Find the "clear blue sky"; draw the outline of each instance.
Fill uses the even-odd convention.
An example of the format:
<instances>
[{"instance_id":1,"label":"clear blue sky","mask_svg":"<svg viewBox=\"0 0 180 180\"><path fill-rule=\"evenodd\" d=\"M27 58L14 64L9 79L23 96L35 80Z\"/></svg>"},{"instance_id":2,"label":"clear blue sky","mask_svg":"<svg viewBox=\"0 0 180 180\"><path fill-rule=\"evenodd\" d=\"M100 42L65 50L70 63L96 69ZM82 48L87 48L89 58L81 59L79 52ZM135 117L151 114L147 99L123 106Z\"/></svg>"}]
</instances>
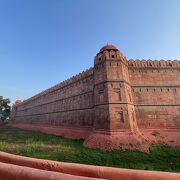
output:
<instances>
[{"instance_id":1,"label":"clear blue sky","mask_svg":"<svg viewBox=\"0 0 180 180\"><path fill-rule=\"evenodd\" d=\"M1 69L0 84L0 95L8 97L14 102L15 99L25 99L70 77L93 65L93 59L95 55L104 44L115 44L128 59L180 59L180 0L0 0L0 65Z\"/></svg>"}]
</instances>

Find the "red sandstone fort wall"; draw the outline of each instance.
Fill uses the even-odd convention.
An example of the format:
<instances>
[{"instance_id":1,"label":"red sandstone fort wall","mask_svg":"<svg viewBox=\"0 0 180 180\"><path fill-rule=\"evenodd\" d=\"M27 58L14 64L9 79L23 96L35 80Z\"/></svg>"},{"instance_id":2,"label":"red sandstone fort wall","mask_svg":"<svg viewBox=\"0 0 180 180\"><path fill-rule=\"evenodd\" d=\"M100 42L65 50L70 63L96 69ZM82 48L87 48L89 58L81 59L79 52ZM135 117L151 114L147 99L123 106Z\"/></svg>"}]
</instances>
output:
<instances>
[{"instance_id":1,"label":"red sandstone fort wall","mask_svg":"<svg viewBox=\"0 0 180 180\"><path fill-rule=\"evenodd\" d=\"M138 124L139 128L175 128L180 127L180 120L179 122L180 114L180 61L150 61L131 60L128 61L129 67L129 71L130 81L133 93L133 100L135 107Z\"/></svg>"},{"instance_id":2,"label":"red sandstone fort wall","mask_svg":"<svg viewBox=\"0 0 180 180\"><path fill-rule=\"evenodd\" d=\"M83 72L53 87L48 89L29 99L25 101L21 104L17 106L17 112L14 120L18 123L26 123L46 125L62 126L72 126L76 127L92 126L93 124L93 67Z\"/></svg>"},{"instance_id":3,"label":"red sandstone fort wall","mask_svg":"<svg viewBox=\"0 0 180 180\"><path fill-rule=\"evenodd\" d=\"M179 139L176 132L180 129L180 61L166 61L162 60L158 61L144 60L127 60L119 50L114 45L108 45L103 47L95 57L94 62L94 67L55 86L40 93L33 97L14 106L11 116L14 121L13 125L19 127L38 130L63 136L73 138L85 138L84 145L88 147L98 147L105 150L114 149L132 149L147 150L151 142L163 142L162 139L153 139L151 132L155 129L164 129L164 132L174 131L166 143L173 141L175 146L180 144ZM141 132L145 133L147 136L146 138Z\"/></svg>"},{"instance_id":4,"label":"red sandstone fort wall","mask_svg":"<svg viewBox=\"0 0 180 180\"><path fill-rule=\"evenodd\" d=\"M132 89L132 97L135 108L136 117L139 128L175 128L180 127L179 117L180 117L180 61L157 61L131 60L128 61L128 72L124 72L125 70L119 68L118 64L115 62L111 62L107 63L107 69L109 73L107 77L110 80L115 80L120 78L121 71L125 74L129 73L129 82ZM102 92L104 92L102 83L96 86L93 73L93 68L91 68L75 76L30 98L17 106L17 112L15 116L16 123L26 123L46 125L61 126L86 127L93 126L94 120L94 105L97 105L96 101L99 102L111 102L106 95L101 96ZM98 75L98 81L106 78L104 73L97 71L102 75ZM112 91L111 95L111 99L119 99L113 96L118 94ZM103 117L103 122L99 128L102 129L106 124ZM125 97L125 92L121 92L122 97ZM97 121L95 124L102 119L100 115ZM93 91L95 86L99 91ZM115 86L119 85L116 81ZM113 84L113 88L117 89ZM130 99L128 103L131 103ZM96 93L100 93L100 95ZM125 116L125 112L123 116Z\"/></svg>"}]
</instances>

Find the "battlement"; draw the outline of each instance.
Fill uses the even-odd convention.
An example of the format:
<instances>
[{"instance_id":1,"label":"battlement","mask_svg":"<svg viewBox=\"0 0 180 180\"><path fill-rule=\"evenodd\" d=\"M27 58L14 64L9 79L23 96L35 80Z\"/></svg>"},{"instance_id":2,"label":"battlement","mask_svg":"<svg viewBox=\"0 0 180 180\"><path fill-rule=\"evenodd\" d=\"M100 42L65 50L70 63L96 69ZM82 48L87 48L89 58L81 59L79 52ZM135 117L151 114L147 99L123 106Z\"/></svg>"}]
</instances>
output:
<instances>
[{"instance_id":1,"label":"battlement","mask_svg":"<svg viewBox=\"0 0 180 180\"><path fill-rule=\"evenodd\" d=\"M90 68L85 70L86 71L83 71L80 73L72 77L68 78L68 79L57 84L56 85L49 88L39 93L34 96L30 97L30 98L25 100L19 104L15 105L18 106L22 105L28 102L37 99L35 98L39 98L39 97L47 94L57 90L60 89L61 89L71 84L76 82L89 76L93 74L93 69L91 66Z\"/></svg>"},{"instance_id":2,"label":"battlement","mask_svg":"<svg viewBox=\"0 0 180 180\"><path fill-rule=\"evenodd\" d=\"M135 60L131 59L126 62L128 62L128 66L134 68L150 67L155 68L170 68L174 67L175 68L179 68L180 66L180 61L176 60L149 60L151 59L147 60L143 60L145 59L139 60L140 59Z\"/></svg>"},{"instance_id":3,"label":"battlement","mask_svg":"<svg viewBox=\"0 0 180 180\"><path fill-rule=\"evenodd\" d=\"M125 63L127 63L126 57L118 50L116 49L108 50L110 49L104 49L104 50L99 52L95 57L94 60L94 64L97 64L103 60L121 60Z\"/></svg>"}]
</instances>

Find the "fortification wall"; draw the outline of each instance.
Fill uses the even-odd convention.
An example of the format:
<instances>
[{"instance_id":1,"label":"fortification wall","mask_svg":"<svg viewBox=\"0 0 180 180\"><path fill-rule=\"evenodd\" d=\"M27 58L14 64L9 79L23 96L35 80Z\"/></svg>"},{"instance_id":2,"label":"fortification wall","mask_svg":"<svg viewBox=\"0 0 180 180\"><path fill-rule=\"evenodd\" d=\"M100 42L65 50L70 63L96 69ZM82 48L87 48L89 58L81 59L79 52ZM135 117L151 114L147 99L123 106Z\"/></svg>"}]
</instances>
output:
<instances>
[{"instance_id":1,"label":"fortification wall","mask_svg":"<svg viewBox=\"0 0 180 180\"><path fill-rule=\"evenodd\" d=\"M147 60L149 61L141 60L127 60L128 68L129 78L129 82L132 88L133 102L135 109L137 121L140 128L179 128L180 124L179 120L180 116L180 61L157 61ZM15 116L16 122L23 123L39 124L43 125L62 126L85 127L89 127L93 126L94 116L94 95L93 97L94 81L93 68L91 68L73 77L34 96L25 101L17 106L17 112ZM116 75L111 74L110 79L117 78ZM96 94L96 100L101 97ZM116 68L118 68L117 63L116 64ZM119 70L123 72L123 69Z\"/></svg>"},{"instance_id":2,"label":"fortification wall","mask_svg":"<svg viewBox=\"0 0 180 180\"><path fill-rule=\"evenodd\" d=\"M138 124L139 128L180 128L180 61L159 61L129 60L128 63L129 69L129 73L130 81L133 93L133 100L135 107Z\"/></svg>"},{"instance_id":3,"label":"fortification wall","mask_svg":"<svg viewBox=\"0 0 180 180\"><path fill-rule=\"evenodd\" d=\"M75 139L85 139L84 146L94 148L100 148L104 150L121 149L133 149L147 151L151 143L166 143L173 146L180 146L180 140L179 136L180 126L180 61L173 61L131 60L127 60L123 54L113 45L107 45L102 47L95 57L94 62L94 67L87 70L55 86L44 91L21 103L20 101L16 102L11 114L12 126L27 129L36 130ZM151 133L157 128L161 136L155 136Z\"/></svg>"},{"instance_id":4,"label":"fortification wall","mask_svg":"<svg viewBox=\"0 0 180 180\"><path fill-rule=\"evenodd\" d=\"M129 60L128 62L129 70L130 82L132 86L137 85L162 85L180 85L180 61L175 60L173 61L169 61L159 60L161 61L154 60L156 61L148 60L149 61L141 60Z\"/></svg>"},{"instance_id":5,"label":"fortification wall","mask_svg":"<svg viewBox=\"0 0 180 180\"><path fill-rule=\"evenodd\" d=\"M180 106L161 106L163 105L158 106L152 105L154 106L135 106L137 120L138 122L138 127L140 128L151 129L155 129L172 128L180 128Z\"/></svg>"},{"instance_id":6,"label":"fortification wall","mask_svg":"<svg viewBox=\"0 0 180 180\"><path fill-rule=\"evenodd\" d=\"M94 84L93 79L93 67L75 76L40 93L30 98L19 105L17 105L17 112L15 118L16 123L26 123L56 126L88 127L93 125L93 88Z\"/></svg>"}]
</instances>

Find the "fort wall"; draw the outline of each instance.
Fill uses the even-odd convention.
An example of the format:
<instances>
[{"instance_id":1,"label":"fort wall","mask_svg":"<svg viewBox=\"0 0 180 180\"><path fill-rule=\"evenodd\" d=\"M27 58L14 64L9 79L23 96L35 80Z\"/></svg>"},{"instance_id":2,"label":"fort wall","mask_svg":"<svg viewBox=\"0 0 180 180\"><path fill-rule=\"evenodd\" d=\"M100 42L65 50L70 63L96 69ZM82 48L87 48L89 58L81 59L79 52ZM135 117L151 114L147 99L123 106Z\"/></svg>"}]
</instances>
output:
<instances>
[{"instance_id":1,"label":"fort wall","mask_svg":"<svg viewBox=\"0 0 180 180\"><path fill-rule=\"evenodd\" d=\"M136 111L137 119L139 128L175 128L180 127L180 62L176 60L174 61L166 61L162 60L158 61L147 60L149 61L141 60L129 60L128 63L129 67L130 81L133 93L133 99Z\"/></svg>"},{"instance_id":2,"label":"fort wall","mask_svg":"<svg viewBox=\"0 0 180 180\"><path fill-rule=\"evenodd\" d=\"M166 136L166 130L170 130L177 129L173 132L173 136L169 136L169 141L175 141L174 145L180 145L180 137L177 135L177 140L173 140L180 128L180 61L148 60L127 60L125 56L113 45L106 45L97 54L94 59L94 67L87 70L28 99L14 106L12 111L11 118L16 125L23 124L27 124L28 128L41 130L40 126L49 126L49 132L52 127L57 127L56 131L58 135L71 134L70 137L77 137L76 129L87 129L87 134L85 130L79 138L85 138L84 144L89 147L99 147L103 149L117 149L122 148L127 149L145 149L155 140L147 133L148 139L143 134L144 130L154 130L159 129L164 130L164 136ZM69 132L64 128L66 127L73 129ZM46 127L43 132L48 131Z\"/></svg>"},{"instance_id":3,"label":"fort wall","mask_svg":"<svg viewBox=\"0 0 180 180\"><path fill-rule=\"evenodd\" d=\"M25 101L21 104L17 106L17 112L15 118L16 123L25 123L58 126L71 126L76 127L93 126L93 68L91 68L53 87L48 89L41 93Z\"/></svg>"}]
</instances>

